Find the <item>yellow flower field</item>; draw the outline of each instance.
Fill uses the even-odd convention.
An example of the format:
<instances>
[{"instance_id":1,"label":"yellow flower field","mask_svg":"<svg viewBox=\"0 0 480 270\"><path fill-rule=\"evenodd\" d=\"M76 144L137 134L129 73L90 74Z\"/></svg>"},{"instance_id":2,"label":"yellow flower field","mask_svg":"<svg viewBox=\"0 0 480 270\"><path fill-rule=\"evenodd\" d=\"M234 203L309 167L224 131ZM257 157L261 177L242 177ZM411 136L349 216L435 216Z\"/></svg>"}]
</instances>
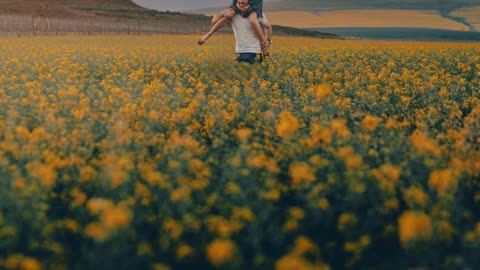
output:
<instances>
[{"instance_id":1,"label":"yellow flower field","mask_svg":"<svg viewBox=\"0 0 480 270\"><path fill-rule=\"evenodd\" d=\"M271 58L258 66L233 62L234 40L229 34L216 36L203 46L196 45L197 36L159 35L151 36L0 37L0 269L339 269L473 269L480 264L480 81L480 49L478 44L352 41L275 37Z\"/></svg>"}]
</instances>

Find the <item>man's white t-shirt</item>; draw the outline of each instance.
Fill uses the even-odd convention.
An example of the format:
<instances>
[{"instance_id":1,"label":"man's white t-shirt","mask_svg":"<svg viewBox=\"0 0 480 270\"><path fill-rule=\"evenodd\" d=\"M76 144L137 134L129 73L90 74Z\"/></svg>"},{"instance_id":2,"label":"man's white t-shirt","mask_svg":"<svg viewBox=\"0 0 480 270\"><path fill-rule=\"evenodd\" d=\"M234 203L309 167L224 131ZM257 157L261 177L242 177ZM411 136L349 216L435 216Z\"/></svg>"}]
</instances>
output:
<instances>
[{"instance_id":1,"label":"man's white t-shirt","mask_svg":"<svg viewBox=\"0 0 480 270\"><path fill-rule=\"evenodd\" d=\"M257 53L261 52L260 42L255 34L253 27L250 22L248 18L245 18L238 14L232 17L231 22L232 28L235 36L236 42L236 53ZM266 19L265 14L263 14L263 18L259 18L259 20Z\"/></svg>"}]
</instances>

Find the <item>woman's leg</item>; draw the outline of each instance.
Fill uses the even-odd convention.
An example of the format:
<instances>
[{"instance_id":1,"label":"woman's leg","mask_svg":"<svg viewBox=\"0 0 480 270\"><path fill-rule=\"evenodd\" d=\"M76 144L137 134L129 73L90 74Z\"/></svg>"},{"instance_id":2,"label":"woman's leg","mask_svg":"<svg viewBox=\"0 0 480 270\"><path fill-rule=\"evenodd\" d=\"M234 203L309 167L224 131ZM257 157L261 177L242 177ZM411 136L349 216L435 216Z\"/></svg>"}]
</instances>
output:
<instances>
[{"instance_id":1,"label":"woman's leg","mask_svg":"<svg viewBox=\"0 0 480 270\"><path fill-rule=\"evenodd\" d=\"M208 32L204 35L198 40L198 44L201 45L205 43L210 37L212 35L224 26L224 25L227 20L235 15L235 11L233 9L229 8L216 15L212 18L212 23L213 25L209 32Z\"/></svg>"}]
</instances>

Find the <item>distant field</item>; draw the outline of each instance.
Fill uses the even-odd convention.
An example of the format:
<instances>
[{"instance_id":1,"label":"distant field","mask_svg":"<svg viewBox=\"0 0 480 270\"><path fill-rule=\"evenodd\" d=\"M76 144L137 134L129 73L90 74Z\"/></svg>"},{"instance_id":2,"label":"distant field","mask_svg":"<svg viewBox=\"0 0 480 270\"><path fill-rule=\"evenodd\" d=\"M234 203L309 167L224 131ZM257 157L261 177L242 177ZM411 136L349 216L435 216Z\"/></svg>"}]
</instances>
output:
<instances>
[{"instance_id":1,"label":"distant field","mask_svg":"<svg viewBox=\"0 0 480 270\"><path fill-rule=\"evenodd\" d=\"M467 22L471 24L473 26L478 30L480 29L480 6L476 6L476 7L467 8L463 8L452 12L452 15L455 16L465 18Z\"/></svg>"},{"instance_id":2,"label":"distant field","mask_svg":"<svg viewBox=\"0 0 480 270\"><path fill-rule=\"evenodd\" d=\"M329 33L344 37L349 37L362 39L385 40L399 40L444 41L480 41L480 33L478 32L461 31L453 30L434 29L424 28L356 28L352 27L346 28L319 28L311 29L324 33Z\"/></svg>"},{"instance_id":3,"label":"distant field","mask_svg":"<svg viewBox=\"0 0 480 270\"><path fill-rule=\"evenodd\" d=\"M319 0L278 0L280 1L269 2L265 2L264 6L267 11L296 10L316 12L317 11L333 10L350 9L397 9L420 10L435 10L447 13L453 10L461 8L476 6L480 6L480 0L401 0L403 1L395 0ZM207 7L203 9L190 10L189 12L195 13L208 14L218 11L225 7L227 2L220 1L217 7Z\"/></svg>"},{"instance_id":4,"label":"distant field","mask_svg":"<svg viewBox=\"0 0 480 270\"><path fill-rule=\"evenodd\" d=\"M357 9L361 8L366 9L403 9L426 10L441 10L445 12L464 7L480 5L480 0L449 0L445 1L433 0L404 0L400 1L396 0L364 0L360 1L356 0L298 0L294 1L288 0L281 0L265 4L266 9L271 11L288 10L318 11L327 10L350 9Z\"/></svg>"},{"instance_id":5,"label":"distant field","mask_svg":"<svg viewBox=\"0 0 480 270\"><path fill-rule=\"evenodd\" d=\"M444 18L439 15L434 11L399 10L383 9L375 10L360 9L356 10L340 10L312 13L301 11L282 11L268 12L267 17L272 24L301 28L319 28L356 27L382 27L427 28L431 28L453 30L468 30L468 27L458 22Z\"/></svg>"}]
</instances>

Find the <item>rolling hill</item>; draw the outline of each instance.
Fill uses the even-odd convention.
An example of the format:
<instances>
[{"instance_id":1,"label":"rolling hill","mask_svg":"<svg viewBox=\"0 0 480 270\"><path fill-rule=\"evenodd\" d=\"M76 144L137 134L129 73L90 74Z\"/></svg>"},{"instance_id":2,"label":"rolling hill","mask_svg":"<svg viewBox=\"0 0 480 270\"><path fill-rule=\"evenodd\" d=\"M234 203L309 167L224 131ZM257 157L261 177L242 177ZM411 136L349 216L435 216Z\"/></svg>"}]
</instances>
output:
<instances>
[{"instance_id":1,"label":"rolling hill","mask_svg":"<svg viewBox=\"0 0 480 270\"><path fill-rule=\"evenodd\" d=\"M295 10L315 12L330 10L355 9L400 9L423 10L435 10L442 14L447 14L454 10L467 7L480 6L480 0L297 0L293 1L289 0L279 0L277 1L264 3L264 6L267 11ZM208 14L220 10L224 5L217 7L213 7L191 10L188 12Z\"/></svg>"},{"instance_id":2,"label":"rolling hill","mask_svg":"<svg viewBox=\"0 0 480 270\"><path fill-rule=\"evenodd\" d=\"M206 17L202 15L185 14L172 12L161 12L141 7L130 0L0 0L0 14L19 15L27 15L37 17L74 18L83 18L105 20L125 21L128 20L145 20L153 22L181 22L204 23L208 21Z\"/></svg>"},{"instance_id":3,"label":"rolling hill","mask_svg":"<svg viewBox=\"0 0 480 270\"><path fill-rule=\"evenodd\" d=\"M315 14L341 10L360 10L359 16L365 16L363 12L374 9L391 11L398 10L406 10L415 11L411 14L417 14L420 12L433 13L440 17L462 23L472 30L476 30L475 26L470 25L472 21L480 21L480 15L478 12L469 10L480 7L480 0L298 0L294 1L286 0L279 0L277 1L264 3L264 9L268 12L302 11ZM216 13L224 7L212 7L210 8L192 10L188 12L192 13L209 14ZM292 21L299 18L297 16L291 17L287 16L282 18ZM298 27L294 24L284 23L283 25ZM341 18L348 23L349 17ZM407 16L410 24L413 23ZM384 16L388 18L389 13ZM439 29L446 29L440 26ZM457 11L462 9L462 13ZM409 27L409 25L404 25L404 27ZM420 24L418 27L423 28ZM324 18L319 19L324 21ZM355 25L350 26L355 27Z\"/></svg>"},{"instance_id":4,"label":"rolling hill","mask_svg":"<svg viewBox=\"0 0 480 270\"><path fill-rule=\"evenodd\" d=\"M410 39L414 40L418 38L440 40L480 40L480 0L298 0L294 1L288 0L280 0L264 3L264 8L271 23L273 24L305 29L314 29L318 31L352 37L369 38L380 38L391 39L394 35L390 33L399 33L398 38L403 39ZM191 11L193 13L211 14L220 11L222 7L211 8Z\"/></svg>"},{"instance_id":5,"label":"rolling hill","mask_svg":"<svg viewBox=\"0 0 480 270\"><path fill-rule=\"evenodd\" d=\"M211 18L202 14L194 14L166 11L162 12L142 7L130 0L0 0L0 32L19 33L40 33L44 31L65 32L84 32L91 33L96 31L117 32L128 32L173 33L199 33L207 31L210 27ZM307 36L329 38L338 37L333 34L327 34L316 31L283 26L274 26L276 35ZM228 32L232 30L226 26L222 31ZM54 19L49 21L45 18ZM115 27L116 23L120 28ZM64 27L65 23L69 27Z\"/></svg>"}]
</instances>

